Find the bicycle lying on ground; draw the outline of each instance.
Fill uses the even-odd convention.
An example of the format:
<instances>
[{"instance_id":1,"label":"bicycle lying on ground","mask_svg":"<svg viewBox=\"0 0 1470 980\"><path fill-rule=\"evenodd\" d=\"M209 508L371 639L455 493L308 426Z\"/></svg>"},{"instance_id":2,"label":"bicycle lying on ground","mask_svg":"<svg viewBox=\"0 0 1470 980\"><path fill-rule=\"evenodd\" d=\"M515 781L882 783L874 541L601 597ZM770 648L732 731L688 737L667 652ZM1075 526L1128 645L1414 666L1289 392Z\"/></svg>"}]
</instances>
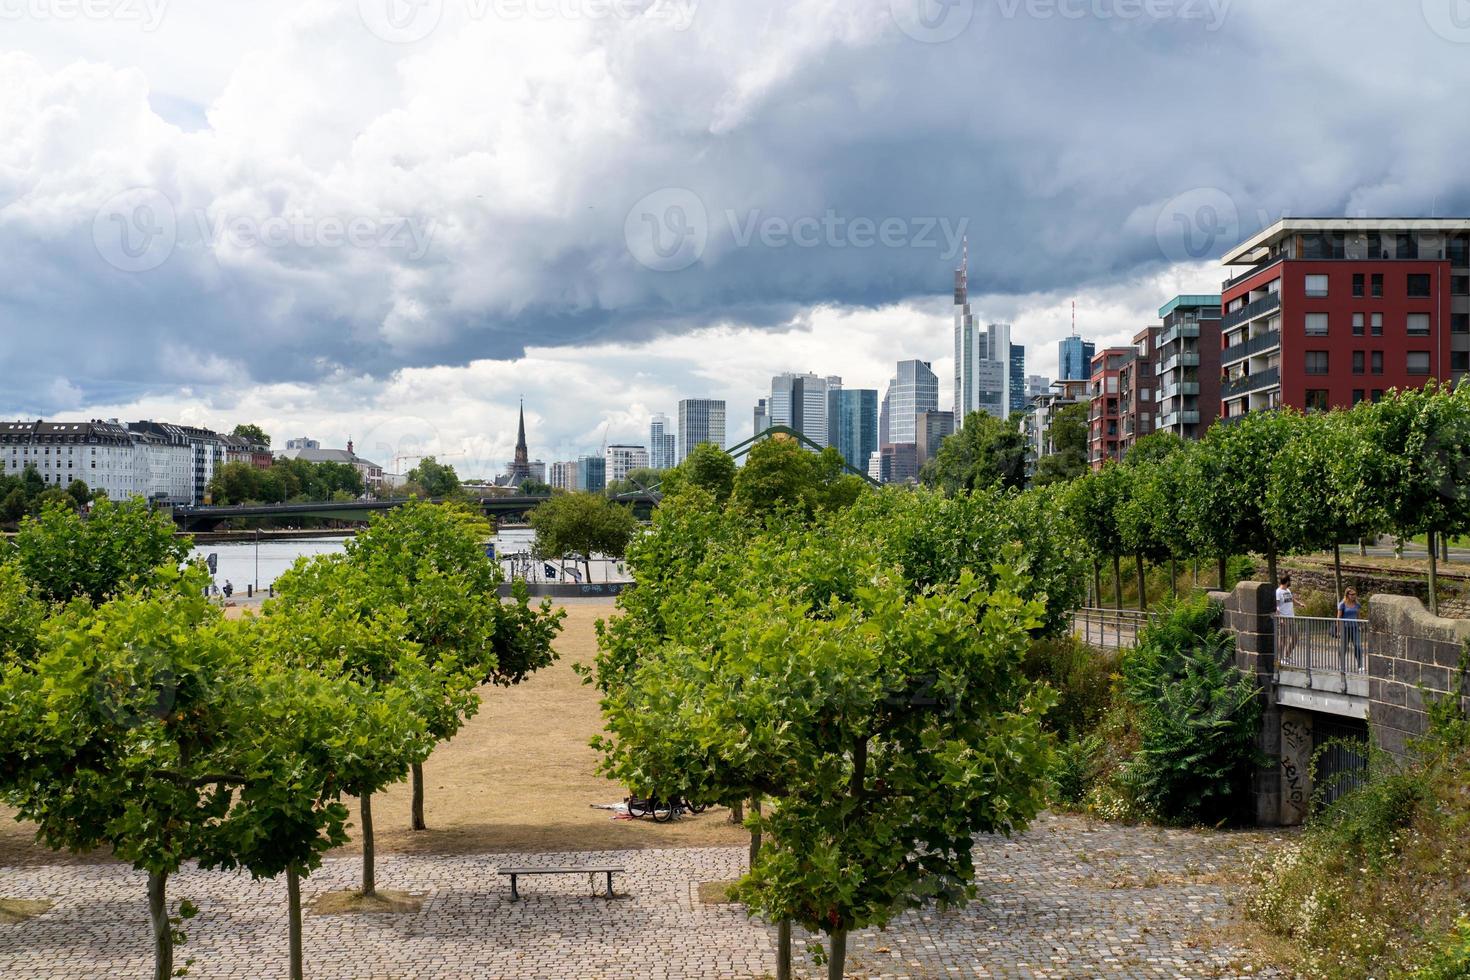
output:
<instances>
[{"instance_id":1,"label":"bicycle lying on ground","mask_svg":"<svg viewBox=\"0 0 1470 980\"><path fill-rule=\"evenodd\" d=\"M665 823L684 813L699 814L707 810L708 804L695 804L685 800L664 801L656 798L642 798L630 796L627 800L628 814L635 818L649 816L657 823Z\"/></svg>"}]
</instances>

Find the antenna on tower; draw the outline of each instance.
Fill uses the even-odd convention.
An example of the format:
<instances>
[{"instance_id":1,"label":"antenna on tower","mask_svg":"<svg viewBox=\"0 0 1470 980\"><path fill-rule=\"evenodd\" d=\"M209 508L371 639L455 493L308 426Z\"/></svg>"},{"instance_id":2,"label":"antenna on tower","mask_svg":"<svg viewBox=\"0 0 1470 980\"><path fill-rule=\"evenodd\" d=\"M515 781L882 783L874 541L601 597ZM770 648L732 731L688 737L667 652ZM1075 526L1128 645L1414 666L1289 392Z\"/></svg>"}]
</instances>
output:
<instances>
[{"instance_id":1,"label":"antenna on tower","mask_svg":"<svg viewBox=\"0 0 1470 980\"><path fill-rule=\"evenodd\" d=\"M1071 302L1072 336L1077 337L1076 318L1076 302L1074 298Z\"/></svg>"}]
</instances>

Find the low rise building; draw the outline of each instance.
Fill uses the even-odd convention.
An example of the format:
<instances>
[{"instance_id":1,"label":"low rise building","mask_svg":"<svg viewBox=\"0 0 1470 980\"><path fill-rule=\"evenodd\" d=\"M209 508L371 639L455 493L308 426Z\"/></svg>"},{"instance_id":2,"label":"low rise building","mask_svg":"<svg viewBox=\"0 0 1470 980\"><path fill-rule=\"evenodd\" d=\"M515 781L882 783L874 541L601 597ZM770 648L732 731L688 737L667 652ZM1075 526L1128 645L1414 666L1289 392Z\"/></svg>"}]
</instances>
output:
<instances>
[{"instance_id":1,"label":"low rise building","mask_svg":"<svg viewBox=\"0 0 1470 980\"><path fill-rule=\"evenodd\" d=\"M384 474L380 465L360 457L355 453L353 444L350 439L345 450L313 448L289 448L278 454L278 458L287 459L298 459L312 463L332 462L351 466L356 469L362 478L366 491L372 493L382 489L384 484ZM315 440L292 440L291 442L311 441Z\"/></svg>"}]
</instances>

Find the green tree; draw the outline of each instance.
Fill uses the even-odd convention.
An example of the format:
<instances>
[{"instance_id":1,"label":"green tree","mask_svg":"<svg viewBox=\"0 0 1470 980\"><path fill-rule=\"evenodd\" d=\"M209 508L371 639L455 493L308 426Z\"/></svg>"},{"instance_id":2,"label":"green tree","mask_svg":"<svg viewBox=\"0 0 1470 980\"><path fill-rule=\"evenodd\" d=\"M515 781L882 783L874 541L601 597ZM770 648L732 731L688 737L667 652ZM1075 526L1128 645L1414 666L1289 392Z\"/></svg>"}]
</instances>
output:
<instances>
[{"instance_id":1,"label":"green tree","mask_svg":"<svg viewBox=\"0 0 1470 980\"><path fill-rule=\"evenodd\" d=\"M16 562L0 557L0 666L10 661L31 662L39 652L39 633L46 611L43 603L39 600Z\"/></svg>"},{"instance_id":2,"label":"green tree","mask_svg":"<svg viewBox=\"0 0 1470 980\"><path fill-rule=\"evenodd\" d=\"M97 502L89 516L77 514L68 495L66 503L49 504L38 517L23 520L15 540L20 567L41 598L58 603L80 596L97 603L122 590L155 582L161 569L176 569L188 556L190 541L176 537L173 524L166 514L151 512L140 497L123 503Z\"/></svg>"},{"instance_id":3,"label":"green tree","mask_svg":"<svg viewBox=\"0 0 1470 980\"><path fill-rule=\"evenodd\" d=\"M1168 466L1171 456L1183 448L1183 441L1173 433L1159 432L1143 437L1129 450L1124 466L1129 477L1117 503L1118 511L1115 517L1124 551L1134 556L1138 593L1138 609L1147 609L1145 562L1172 559L1174 555L1171 533L1175 529L1169 515L1173 511L1172 498L1173 486L1171 478L1176 471Z\"/></svg>"},{"instance_id":4,"label":"green tree","mask_svg":"<svg viewBox=\"0 0 1470 980\"><path fill-rule=\"evenodd\" d=\"M245 439L257 445L267 447L271 446L271 437L258 425L251 423L236 424L231 434L238 438Z\"/></svg>"},{"instance_id":5,"label":"green tree","mask_svg":"<svg viewBox=\"0 0 1470 980\"><path fill-rule=\"evenodd\" d=\"M591 578L590 559L595 553L618 560L623 557L636 532L637 524L630 509L593 493L573 493L553 497L538 506L531 514L530 523L536 534L534 555L542 560L576 557L582 560L589 582Z\"/></svg>"},{"instance_id":6,"label":"green tree","mask_svg":"<svg viewBox=\"0 0 1470 980\"><path fill-rule=\"evenodd\" d=\"M833 447L827 447L819 454L809 452L793 439L772 437L754 445L736 476L730 505L749 516L762 516L783 509L791 509L810 517L819 510L850 505L868 487L861 479L846 473L841 455Z\"/></svg>"},{"instance_id":7,"label":"green tree","mask_svg":"<svg viewBox=\"0 0 1470 980\"><path fill-rule=\"evenodd\" d=\"M406 480L408 486L422 496L434 499L449 499L458 495L461 487L461 481L452 465L439 463L434 456L424 457L407 475Z\"/></svg>"},{"instance_id":8,"label":"green tree","mask_svg":"<svg viewBox=\"0 0 1470 980\"><path fill-rule=\"evenodd\" d=\"M1118 520L1121 504L1128 490L1129 474L1118 464L1110 463L1072 483L1068 488L1064 503L1072 524L1091 550L1095 601L1102 605L1099 562L1110 558L1113 568L1115 608L1122 607L1120 559L1126 546Z\"/></svg>"},{"instance_id":9,"label":"green tree","mask_svg":"<svg viewBox=\"0 0 1470 980\"><path fill-rule=\"evenodd\" d=\"M527 479L521 483L518 489L519 493L526 496L551 496L553 489L549 484L543 481L534 479Z\"/></svg>"},{"instance_id":10,"label":"green tree","mask_svg":"<svg viewBox=\"0 0 1470 980\"><path fill-rule=\"evenodd\" d=\"M24 490L19 486L15 486L6 493L0 500L0 520L9 523L19 522L28 512L28 505Z\"/></svg>"},{"instance_id":11,"label":"green tree","mask_svg":"<svg viewBox=\"0 0 1470 980\"><path fill-rule=\"evenodd\" d=\"M79 510L85 508L92 499L92 495L84 481L78 479L72 481L65 490L72 499L75 506Z\"/></svg>"},{"instance_id":12,"label":"green tree","mask_svg":"<svg viewBox=\"0 0 1470 980\"><path fill-rule=\"evenodd\" d=\"M685 487L697 488L712 496L717 504L723 506L733 492L736 470L735 460L720 447L710 443L703 443L696 446L679 466L664 474L664 489L666 493L674 493Z\"/></svg>"},{"instance_id":13,"label":"green tree","mask_svg":"<svg viewBox=\"0 0 1470 980\"><path fill-rule=\"evenodd\" d=\"M939 487L950 493L996 486L1019 489L1026 485L1026 445L1024 436L1014 427L986 413L974 412L967 417L959 431L944 440L935 458L926 463L921 474L921 481L927 485Z\"/></svg>"},{"instance_id":14,"label":"green tree","mask_svg":"<svg viewBox=\"0 0 1470 980\"><path fill-rule=\"evenodd\" d=\"M1048 435L1053 451L1038 461L1033 483L1038 487L1070 481L1083 475L1088 470L1088 413L1091 407L1086 403L1079 403L1062 408L1054 415Z\"/></svg>"}]
</instances>

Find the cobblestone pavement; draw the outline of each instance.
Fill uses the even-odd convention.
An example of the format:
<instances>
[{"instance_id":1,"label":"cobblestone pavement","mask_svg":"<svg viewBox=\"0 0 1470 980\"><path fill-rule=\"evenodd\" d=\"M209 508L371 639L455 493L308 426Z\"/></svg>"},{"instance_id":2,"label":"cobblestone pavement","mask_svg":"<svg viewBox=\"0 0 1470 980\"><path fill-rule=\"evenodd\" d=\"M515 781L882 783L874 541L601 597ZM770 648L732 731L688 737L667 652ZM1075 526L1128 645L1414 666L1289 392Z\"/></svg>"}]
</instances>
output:
<instances>
[{"instance_id":1,"label":"cobblestone pavement","mask_svg":"<svg viewBox=\"0 0 1470 980\"><path fill-rule=\"evenodd\" d=\"M398 915L307 915L305 927L307 974L319 980L438 978L748 978L774 973L773 931L750 921L738 907L699 904L697 882L734 879L744 867L743 848L713 848L523 855L379 856L379 888L408 890L425 897L421 912ZM1040 976L1242 976L1242 956L1210 945L1207 931L1230 917L1224 876L1266 839L1257 834L1210 834L1090 824L1077 818L1047 816L1021 838L983 840L978 853L982 902L948 913L906 913L887 929L852 936L849 975L859 977ZM144 877L117 864L66 864L0 869L0 895L54 900L54 908L31 921L0 927L0 977L118 979L150 976ZM188 898L201 908L178 959L192 958L191 978L265 978L285 975L285 883L253 881L243 874L188 871L170 881L170 899ZM626 865L616 901L594 898L583 876L550 876L521 879L522 903L509 903L507 884L493 872L502 864L604 863ZM359 870L356 860L332 858L302 886L307 905L322 892L352 888ZM798 972L816 975L810 960L801 959Z\"/></svg>"}]
</instances>

